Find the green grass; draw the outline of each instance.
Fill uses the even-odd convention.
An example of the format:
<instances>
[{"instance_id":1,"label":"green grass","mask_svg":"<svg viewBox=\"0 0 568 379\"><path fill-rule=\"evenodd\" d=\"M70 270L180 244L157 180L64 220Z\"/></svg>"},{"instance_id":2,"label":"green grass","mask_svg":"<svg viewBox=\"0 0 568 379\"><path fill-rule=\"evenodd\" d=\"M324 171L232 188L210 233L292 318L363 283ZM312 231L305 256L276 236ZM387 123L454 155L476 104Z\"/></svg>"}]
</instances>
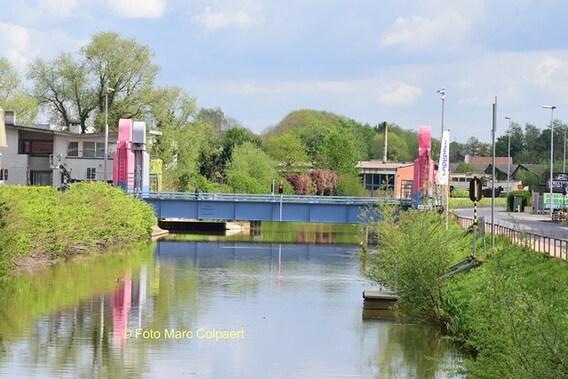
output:
<instances>
[{"instance_id":1,"label":"green grass","mask_svg":"<svg viewBox=\"0 0 568 379\"><path fill-rule=\"evenodd\" d=\"M106 246L132 242L149 238L155 219L152 209L148 204L125 193L119 189L100 182L92 183L84 182L71 186L66 192L60 192L51 187L0 186L0 277L6 274L11 268L15 256L27 254L38 254L51 260L65 257L74 253L100 249Z\"/></svg>"},{"instance_id":2,"label":"green grass","mask_svg":"<svg viewBox=\"0 0 568 379\"><path fill-rule=\"evenodd\" d=\"M473 207L473 202L468 198L449 198L448 205L449 203L449 208L458 208ZM481 207L491 206L491 198L483 198L476 204ZM507 199L499 197L500 198L495 198L495 206L504 207L506 206Z\"/></svg>"},{"instance_id":3,"label":"green grass","mask_svg":"<svg viewBox=\"0 0 568 379\"><path fill-rule=\"evenodd\" d=\"M466 353L464 367L468 378L568 378L568 262L541 254L527 248L512 244L507 238L498 235L494 248L479 267L444 280L439 279L452 263L471 252L472 234L455 239L450 238L460 233L452 221L447 232L442 218L432 212L406 212L390 220L383 220L376 225L379 236L379 254L367 260L366 275L392 288L395 272L399 297L397 308L413 320L438 324L449 336L462 344Z\"/></svg>"}]
</instances>

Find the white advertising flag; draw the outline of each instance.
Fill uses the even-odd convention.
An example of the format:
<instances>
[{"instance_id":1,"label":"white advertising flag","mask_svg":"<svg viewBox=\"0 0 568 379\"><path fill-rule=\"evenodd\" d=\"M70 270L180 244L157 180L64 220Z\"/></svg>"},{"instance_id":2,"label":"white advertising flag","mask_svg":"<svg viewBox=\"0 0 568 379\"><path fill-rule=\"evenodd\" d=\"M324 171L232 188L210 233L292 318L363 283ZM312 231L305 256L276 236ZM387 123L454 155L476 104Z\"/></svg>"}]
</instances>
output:
<instances>
[{"instance_id":1,"label":"white advertising flag","mask_svg":"<svg viewBox=\"0 0 568 379\"><path fill-rule=\"evenodd\" d=\"M437 175L437 185L448 185L449 169L449 143L450 145L449 136L449 131L444 131L442 137L441 149L440 153L440 157Z\"/></svg>"}]
</instances>

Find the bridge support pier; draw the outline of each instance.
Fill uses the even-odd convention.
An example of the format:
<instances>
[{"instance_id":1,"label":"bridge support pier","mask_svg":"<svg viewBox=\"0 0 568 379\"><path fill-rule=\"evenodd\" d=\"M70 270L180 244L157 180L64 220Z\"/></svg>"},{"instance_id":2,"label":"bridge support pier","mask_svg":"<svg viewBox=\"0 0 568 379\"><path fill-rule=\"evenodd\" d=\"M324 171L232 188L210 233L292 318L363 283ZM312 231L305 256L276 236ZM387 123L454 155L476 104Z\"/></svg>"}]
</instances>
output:
<instances>
[{"instance_id":1,"label":"bridge support pier","mask_svg":"<svg viewBox=\"0 0 568 379\"><path fill-rule=\"evenodd\" d=\"M158 226L163 229L173 232L177 231L182 232L188 231L197 232L205 231L222 233L227 232L237 232L250 233L253 228L257 225L260 227L260 221L209 221L190 219L158 219Z\"/></svg>"}]
</instances>

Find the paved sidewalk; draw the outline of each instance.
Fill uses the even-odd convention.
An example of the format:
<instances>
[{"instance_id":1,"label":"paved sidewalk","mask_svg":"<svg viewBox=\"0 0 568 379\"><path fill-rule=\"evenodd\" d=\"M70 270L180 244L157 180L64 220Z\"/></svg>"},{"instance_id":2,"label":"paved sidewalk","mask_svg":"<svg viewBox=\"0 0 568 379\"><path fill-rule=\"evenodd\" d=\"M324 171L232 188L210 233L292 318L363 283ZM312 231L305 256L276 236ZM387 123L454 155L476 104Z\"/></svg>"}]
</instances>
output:
<instances>
[{"instance_id":1,"label":"paved sidewalk","mask_svg":"<svg viewBox=\"0 0 568 379\"><path fill-rule=\"evenodd\" d=\"M568 225L564 225L561 221L552 221L548 213L544 214L532 214L529 207L525 212L507 212L504 207L496 207L494 211L494 221L496 225L501 225L513 228L520 228L530 232L562 239L568 239ZM491 223L491 207L478 207L478 217L484 217L486 223ZM473 217L473 207L469 208L461 208L451 210L456 214L467 217Z\"/></svg>"}]
</instances>

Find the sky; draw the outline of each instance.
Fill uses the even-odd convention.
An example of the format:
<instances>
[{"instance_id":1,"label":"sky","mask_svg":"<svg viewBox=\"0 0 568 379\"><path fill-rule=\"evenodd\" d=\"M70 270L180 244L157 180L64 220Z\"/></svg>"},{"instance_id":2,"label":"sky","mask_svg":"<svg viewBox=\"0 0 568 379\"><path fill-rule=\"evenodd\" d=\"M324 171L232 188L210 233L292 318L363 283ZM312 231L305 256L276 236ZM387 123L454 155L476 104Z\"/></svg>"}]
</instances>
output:
<instances>
[{"instance_id":1,"label":"sky","mask_svg":"<svg viewBox=\"0 0 568 379\"><path fill-rule=\"evenodd\" d=\"M444 128L450 129L451 140L464 143L471 135L490 143L492 124L492 105L497 98L497 137L505 135L508 127L507 117L523 126L528 122L543 130L550 124L551 112L542 105L555 105L554 118L568 123L568 21L568 2L561 0L443 0L279 0L0 0L0 53L22 72L35 56L51 59L61 52L78 52L96 33L112 31L150 47L154 53L154 61L161 69L157 82L162 85L177 85L195 97L199 107L222 109L226 116L236 119L244 126L258 133L282 120L291 110L306 109L329 111L373 126L385 121L398 124L404 129L418 130L419 125L431 125L433 137L440 138L443 118ZM437 91L442 88L447 92L444 103Z\"/></svg>"}]
</instances>

